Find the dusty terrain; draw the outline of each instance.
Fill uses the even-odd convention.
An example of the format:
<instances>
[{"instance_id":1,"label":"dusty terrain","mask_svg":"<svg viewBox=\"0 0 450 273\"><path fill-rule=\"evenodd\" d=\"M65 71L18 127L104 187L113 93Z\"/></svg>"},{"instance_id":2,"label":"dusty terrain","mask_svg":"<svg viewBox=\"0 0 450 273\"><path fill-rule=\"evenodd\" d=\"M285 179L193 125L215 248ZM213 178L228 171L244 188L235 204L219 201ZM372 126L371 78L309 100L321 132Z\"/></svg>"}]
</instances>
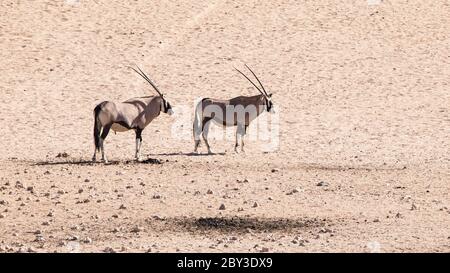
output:
<instances>
[{"instance_id":1,"label":"dusty terrain","mask_svg":"<svg viewBox=\"0 0 450 273\"><path fill-rule=\"evenodd\" d=\"M91 0L43 1L3 0L0 9L0 252L32 251L45 252L91 251L144 252L206 251L281 252L450 252L450 38L450 3L444 0L430 1L415 0L379 1L284 0L264 1L131 1ZM263 140L247 140L245 154L234 154L232 139L211 141L215 155L192 156L193 142L189 134L182 137L173 131L176 116L162 115L143 131L143 155L161 162L134 163L134 132L108 135L105 147L112 164L89 163L93 150L92 130L94 105L104 100L121 100L155 93L146 83L127 67L135 63L148 72L176 109L192 107L198 97L227 98L258 93L233 68L249 64L258 74L279 108L279 149L264 153ZM191 129L189 119L183 126Z\"/></svg>"}]
</instances>

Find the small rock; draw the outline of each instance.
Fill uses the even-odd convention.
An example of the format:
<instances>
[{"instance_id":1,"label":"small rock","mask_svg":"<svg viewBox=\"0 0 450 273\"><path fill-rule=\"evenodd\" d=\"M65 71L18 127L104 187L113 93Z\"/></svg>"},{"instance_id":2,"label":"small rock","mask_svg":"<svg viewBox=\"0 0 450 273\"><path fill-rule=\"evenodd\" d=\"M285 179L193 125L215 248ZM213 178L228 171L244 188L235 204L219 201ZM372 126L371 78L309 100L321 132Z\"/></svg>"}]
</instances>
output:
<instances>
[{"instance_id":1,"label":"small rock","mask_svg":"<svg viewBox=\"0 0 450 273\"><path fill-rule=\"evenodd\" d=\"M69 236L68 235L67 240L71 241L75 241L79 240L79 237L75 235L71 235L73 236Z\"/></svg>"},{"instance_id":2,"label":"small rock","mask_svg":"<svg viewBox=\"0 0 450 273\"><path fill-rule=\"evenodd\" d=\"M126 208L122 203L119 208L120 209L126 209Z\"/></svg>"},{"instance_id":3,"label":"small rock","mask_svg":"<svg viewBox=\"0 0 450 273\"><path fill-rule=\"evenodd\" d=\"M61 153L58 153L56 157L57 158L67 158L69 155L65 152ZM53 71L53 69L50 69L50 71Z\"/></svg>"},{"instance_id":4,"label":"small rock","mask_svg":"<svg viewBox=\"0 0 450 273\"><path fill-rule=\"evenodd\" d=\"M270 171L273 173L277 172L280 170L276 168L275 168Z\"/></svg>"},{"instance_id":5,"label":"small rock","mask_svg":"<svg viewBox=\"0 0 450 273\"><path fill-rule=\"evenodd\" d=\"M155 194L155 196L154 194L152 198L155 199L161 199L161 195L157 194Z\"/></svg>"},{"instance_id":6,"label":"small rock","mask_svg":"<svg viewBox=\"0 0 450 273\"><path fill-rule=\"evenodd\" d=\"M41 235L37 235L35 238L34 242L44 242L45 240L43 236Z\"/></svg>"},{"instance_id":7,"label":"small rock","mask_svg":"<svg viewBox=\"0 0 450 273\"><path fill-rule=\"evenodd\" d=\"M33 253L37 252L34 248L30 247L27 249L28 254L29 253Z\"/></svg>"},{"instance_id":8,"label":"small rock","mask_svg":"<svg viewBox=\"0 0 450 273\"><path fill-rule=\"evenodd\" d=\"M263 247L260 252L268 252L269 250L269 248L265 247Z\"/></svg>"},{"instance_id":9,"label":"small rock","mask_svg":"<svg viewBox=\"0 0 450 273\"><path fill-rule=\"evenodd\" d=\"M109 247L106 247L103 251L107 253L116 253L116 252L113 248Z\"/></svg>"},{"instance_id":10,"label":"small rock","mask_svg":"<svg viewBox=\"0 0 450 273\"><path fill-rule=\"evenodd\" d=\"M5 215L4 214L0 214L0 219L5 218Z\"/></svg>"},{"instance_id":11,"label":"small rock","mask_svg":"<svg viewBox=\"0 0 450 273\"><path fill-rule=\"evenodd\" d=\"M287 195L291 195L299 192L300 191L296 188L287 193Z\"/></svg>"},{"instance_id":12,"label":"small rock","mask_svg":"<svg viewBox=\"0 0 450 273\"><path fill-rule=\"evenodd\" d=\"M255 208L259 206L257 202L254 202L253 206L251 207Z\"/></svg>"},{"instance_id":13,"label":"small rock","mask_svg":"<svg viewBox=\"0 0 450 273\"><path fill-rule=\"evenodd\" d=\"M90 180L86 178L84 181L85 182L90 182Z\"/></svg>"},{"instance_id":14,"label":"small rock","mask_svg":"<svg viewBox=\"0 0 450 273\"><path fill-rule=\"evenodd\" d=\"M213 191L209 189L207 192L207 194L213 194Z\"/></svg>"},{"instance_id":15,"label":"small rock","mask_svg":"<svg viewBox=\"0 0 450 273\"><path fill-rule=\"evenodd\" d=\"M324 181L319 181L321 182L317 183L317 186L329 186L329 183L328 183Z\"/></svg>"},{"instance_id":16,"label":"small rock","mask_svg":"<svg viewBox=\"0 0 450 273\"><path fill-rule=\"evenodd\" d=\"M138 226L135 226L132 230L131 228L131 232L136 233L143 231L143 228Z\"/></svg>"},{"instance_id":17,"label":"small rock","mask_svg":"<svg viewBox=\"0 0 450 273\"><path fill-rule=\"evenodd\" d=\"M226 209L224 204L221 204L219 208L219 210L225 210Z\"/></svg>"},{"instance_id":18,"label":"small rock","mask_svg":"<svg viewBox=\"0 0 450 273\"><path fill-rule=\"evenodd\" d=\"M80 195L83 191L83 189L79 189L78 192Z\"/></svg>"},{"instance_id":19,"label":"small rock","mask_svg":"<svg viewBox=\"0 0 450 273\"><path fill-rule=\"evenodd\" d=\"M88 243L88 244L92 243L92 239L88 237L87 236L84 240L83 238L83 243Z\"/></svg>"},{"instance_id":20,"label":"small rock","mask_svg":"<svg viewBox=\"0 0 450 273\"><path fill-rule=\"evenodd\" d=\"M417 210L417 206L413 203L410 210Z\"/></svg>"}]
</instances>

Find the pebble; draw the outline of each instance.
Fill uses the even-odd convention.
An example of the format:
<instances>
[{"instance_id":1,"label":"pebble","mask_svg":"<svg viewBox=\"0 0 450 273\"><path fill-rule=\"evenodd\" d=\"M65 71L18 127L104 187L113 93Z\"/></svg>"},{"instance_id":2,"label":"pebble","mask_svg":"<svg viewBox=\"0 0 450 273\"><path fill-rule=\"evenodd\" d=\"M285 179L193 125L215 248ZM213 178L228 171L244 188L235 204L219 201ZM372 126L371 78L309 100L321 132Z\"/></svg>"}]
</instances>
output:
<instances>
[{"instance_id":1,"label":"pebble","mask_svg":"<svg viewBox=\"0 0 450 273\"><path fill-rule=\"evenodd\" d=\"M131 228L131 232L136 233L143 231L143 228L138 226L135 226L132 230Z\"/></svg>"},{"instance_id":2,"label":"pebble","mask_svg":"<svg viewBox=\"0 0 450 273\"><path fill-rule=\"evenodd\" d=\"M116 253L116 252L113 248L109 247L106 247L103 251L107 253Z\"/></svg>"},{"instance_id":3,"label":"pebble","mask_svg":"<svg viewBox=\"0 0 450 273\"><path fill-rule=\"evenodd\" d=\"M321 182L317 183L317 186L329 186L329 183L328 183L324 181L319 181Z\"/></svg>"},{"instance_id":4,"label":"pebble","mask_svg":"<svg viewBox=\"0 0 450 273\"><path fill-rule=\"evenodd\" d=\"M120 209L126 209L126 208L122 203L119 208Z\"/></svg>"},{"instance_id":5,"label":"pebble","mask_svg":"<svg viewBox=\"0 0 450 273\"><path fill-rule=\"evenodd\" d=\"M213 191L209 189L207 192L207 194L213 194Z\"/></svg>"},{"instance_id":6,"label":"pebble","mask_svg":"<svg viewBox=\"0 0 450 273\"><path fill-rule=\"evenodd\" d=\"M225 210L226 209L224 204L221 204L219 208L219 210Z\"/></svg>"},{"instance_id":7,"label":"pebble","mask_svg":"<svg viewBox=\"0 0 450 273\"><path fill-rule=\"evenodd\" d=\"M257 202L254 202L253 206L251 207L255 208L259 206Z\"/></svg>"},{"instance_id":8,"label":"pebble","mask_svg":"<svg viewBox=\"0 0 450 273\"><path fill-rule=\"evenodd\" d=\"M299 192L300 191L296 188L287 193L287 195L292 195Z\"/></svg>"}]
</instances>

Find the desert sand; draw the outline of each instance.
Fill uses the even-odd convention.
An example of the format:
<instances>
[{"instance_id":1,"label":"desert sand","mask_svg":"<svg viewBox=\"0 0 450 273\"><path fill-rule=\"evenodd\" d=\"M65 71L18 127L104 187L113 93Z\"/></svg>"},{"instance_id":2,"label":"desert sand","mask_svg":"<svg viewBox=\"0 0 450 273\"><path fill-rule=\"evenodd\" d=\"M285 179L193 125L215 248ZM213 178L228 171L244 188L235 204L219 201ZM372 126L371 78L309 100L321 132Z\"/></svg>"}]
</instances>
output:
<instances>
[{"instance_id":1,"label":"desert sand","mask_svg":"<svg viewBox=\"0 0 450 273\"><path fill-rule=\"evenodd\" d=\"M450 5L448 1L304 0L247 1L223 0L199 1L145 1L89 0L43 1L5 0L0 5L0 252L374 252L450 252L450 246L450 54ZM279 109L279 147L267 152L261 139L247 139L245 154L234 154L234 139L212 139L213 155L207 155L204 145L199 156L192 156L194 144L189 134L194 103L199 97L228 98L259 93L232 68L244 69L244 63L253 68L273 97L273 102ZM104 100L122 101L132 97L155 95L154 91L128 67L136 64L143 68L163 91L170 102L187 120L180 125L188 134L180 136L174 128L177 117L162 114L143 131L142 156L161 162L146 161L134 162L134 132L110 133L105 145L111 164L90 163L94 147L92 134L94 106ZM220 136L222 129L216 126L213 130Z\"/></svg>"}]
</instances>

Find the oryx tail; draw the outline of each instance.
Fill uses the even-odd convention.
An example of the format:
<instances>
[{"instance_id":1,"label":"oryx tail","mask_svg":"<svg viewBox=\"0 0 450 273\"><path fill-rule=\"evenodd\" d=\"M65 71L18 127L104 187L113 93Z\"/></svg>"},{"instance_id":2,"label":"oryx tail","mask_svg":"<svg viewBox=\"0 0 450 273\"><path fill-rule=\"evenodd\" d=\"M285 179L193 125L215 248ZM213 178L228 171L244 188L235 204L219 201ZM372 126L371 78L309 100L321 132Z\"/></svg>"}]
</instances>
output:
<instances>
[{"instance_id":1,"label":"oryx tail","mask_svg":"<svg viewBox=\"0 0 450 273\"><path fill-rule=\"evenodd\" d=\"M95 148L98 152L100 149L100 137L102 125L99 119L99 114L101 110L104 103L106 103L107 102L103 102L99 104L94 108L94 125L93 132L95 147Z\"/></svg>"}]
</instances>

